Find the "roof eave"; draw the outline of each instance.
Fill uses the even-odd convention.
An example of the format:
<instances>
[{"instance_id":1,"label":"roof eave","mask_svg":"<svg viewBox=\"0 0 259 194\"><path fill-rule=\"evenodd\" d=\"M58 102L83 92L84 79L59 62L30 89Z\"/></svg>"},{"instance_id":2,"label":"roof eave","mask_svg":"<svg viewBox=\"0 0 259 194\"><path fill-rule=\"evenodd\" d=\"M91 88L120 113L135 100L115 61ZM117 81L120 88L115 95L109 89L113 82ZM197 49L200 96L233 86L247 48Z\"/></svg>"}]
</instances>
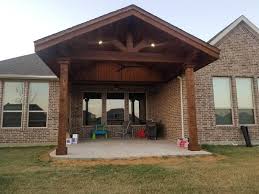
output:
<instances>
[{"instance_id":1,"label":"roof eave","mask_svg":"<svg viewBox=\"0 0 259 194\"><path fill-rule=\"evenodd\" d=\"M148 20L151 25L151 21L155 22L155 27L162 25L167 31L172 33L181 40L190 44L194 47L207 53L218 59L220 50L216 47L207 43L207 42L203 41L192 35L176 27L144 10L134 5L126 7L99 17L84 23L75 26L59 32L41 39L34 41L35 48L35 52L38 52L47 48L55 45L66 40L72 39L72 38L82 34L82 33L86 33L101 27L105 24L115 22L121 19L125 18L129 16L133 16Z\"/></svg>"},{"instance_id":2,"label":"roof eave","mask_svg":"<svg viewBox=\"0 0 259 194\"><path fill-rule=\"evenodd\" d=\"M31 75L27 75L11 74L0 74L0 79L20 79L35 80L58 80L58 77L56 76L47 76Z\"/></svg>"}]
</instances>

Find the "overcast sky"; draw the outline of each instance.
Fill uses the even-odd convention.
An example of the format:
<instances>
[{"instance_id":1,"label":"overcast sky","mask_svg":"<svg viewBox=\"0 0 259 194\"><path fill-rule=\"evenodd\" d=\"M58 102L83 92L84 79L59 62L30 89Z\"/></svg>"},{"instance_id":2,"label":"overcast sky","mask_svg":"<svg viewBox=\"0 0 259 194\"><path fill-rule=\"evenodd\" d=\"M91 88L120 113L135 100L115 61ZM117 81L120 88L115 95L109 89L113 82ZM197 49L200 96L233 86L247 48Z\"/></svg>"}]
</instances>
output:
<instances>
[{"instance_id":1,"label":"overcast sky","mask_svg":"<svg viewBox=\"0 0 259 194\"><path fill-rule=\"evenodd\" d=\"M215 1L203 0L194 0L196 1L186 0L177 1L171 0L0 0L0 60L27 54L34 52L33 41L72 26L86 21L131 4L135 4L174 25L206 41L208 40L238 17L243 14L256 25L259 26L259 0L219 0Z\"/></svg>"}]
</instances>

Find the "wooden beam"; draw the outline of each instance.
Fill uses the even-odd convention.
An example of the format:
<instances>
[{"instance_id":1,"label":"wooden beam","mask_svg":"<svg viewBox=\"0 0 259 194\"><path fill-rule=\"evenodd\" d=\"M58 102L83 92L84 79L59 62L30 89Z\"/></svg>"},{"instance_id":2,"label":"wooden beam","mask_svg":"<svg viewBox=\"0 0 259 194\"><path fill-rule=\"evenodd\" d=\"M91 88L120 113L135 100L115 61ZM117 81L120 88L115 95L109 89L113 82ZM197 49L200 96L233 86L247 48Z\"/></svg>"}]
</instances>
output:
<instances>
[{"instance_id":1,"label":"wooden beam","mask_svg":"<svg viewBox=\"0 0 259 194\"><path fill-rule=\"evenodd\" d=\"M133 50L133 37L131 33L128 33L126 39L126 44L128 52L132 52Z\"/></svg>"},{"instance_id":2,"label":"wooden beam","mask_svg":"<svg viewBox=\"0 0 259 194\"><path fill-rule=\"evenodd\" d=\"M60 81L60 85L59 108L59 119L58 138L58 145L56 150L56 154L59 155L65 155L67 154L66 139L66 134L68 127L68 102L69 102L68 97L68 91L69 87L68 76L69 61L63 61L63 60L58 62L60 66L60 75L59 79Z\"/></svg>"},{"instance_id":3,"label":"wooden beam","mask_svg":"<svg viewBox=\"0 0 259 194\"><path fill-rule=\"evenodd\" d=\"M125 47L123 43L118 40L112 40L111 43L117 48L121 51L127 51L127 47Z\"/></svg>"},{"instance_id":4,"label":"wooden beam","mask_svg":"<svg viewBox=\"0 0 259 194\"><path fill-rule=\"evenodd\" d=\"M137 52L149 46L150 44L147 40L143 40L139 42L133 49L134 52Z\"/></svg>"},{"instance_id":5,"label":"wooden beam","mask_svg":"<svg viewBox=\"0 0 259 194\"><path fill-rule=\"evenodd\" d=\"M103 61L124 62L142 62L163 63L173 63L171 64L178 63L185 63L186 58L171 55L167 55L152 53L147 53L127 52L106 51L89 51L79 54L74 53L76 54L70 56L72 60L84 60Z\"/></svg>"},{"instance_id":6,"label":"wooden beam","mask_svg":"<svg viewBox=\"0 0 259 194\"><path fill-rule=\"evenodd\" d=\"M153 43L153 41L151 40L144 40L140 41L133 49L133 52L138 52L145 48L150 47L151 47L151 43ZM166 45L168 45L169 42L168 41L159 43L156 43L156 41L154 41L155 45L155 47L162 47Z\"/></svg>"},{"instance_id":7,"label":"wooden beam","mask_svg":"<svg viewBox=\"0 0 259 194\"><path fill-rule=\"evenodd\" d=\"M128 50L126 46L120 41L115 38L104 38L106 39L102 39L103 44L102 42L102 44L103 46L108 45L112 45L114 46L121 51L126 51ZM93 45L98 45L99 40L98 39L94 41L87 41L86 44Z\"/></svg>"},{"instance_id":8,"label":"wooden beam","mask_svg":"<svg viewBox=\"0 0 259 194\"><path fill-rule=\"evenodd\" d=\"M201 149L198 143L197 125L196 116L196 105L195 100L196 102L195 93L195 79L194 70L193 66L189 65L185 68L186 87L187 99L188 120L189 134L189 150L194 151L198 151Z\"/></svg>"}]
</instances>

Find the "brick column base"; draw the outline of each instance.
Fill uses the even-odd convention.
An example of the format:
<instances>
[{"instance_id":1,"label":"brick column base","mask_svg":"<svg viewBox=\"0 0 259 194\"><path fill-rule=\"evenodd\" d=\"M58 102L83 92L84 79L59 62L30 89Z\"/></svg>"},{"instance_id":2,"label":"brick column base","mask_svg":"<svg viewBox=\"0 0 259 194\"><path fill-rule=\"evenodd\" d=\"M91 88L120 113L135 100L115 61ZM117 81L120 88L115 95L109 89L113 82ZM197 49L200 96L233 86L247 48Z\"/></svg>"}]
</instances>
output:
<instances>
[{"instance_id":1,"label":"brick column base","mask_svg":"<svg viewBox=\"0 0 259 194\"><path fill-rule=\"evenodd\" d=\"M67 155L67 147L57 147L56 151L56 155Z\"/></svg>"}]
</instances>

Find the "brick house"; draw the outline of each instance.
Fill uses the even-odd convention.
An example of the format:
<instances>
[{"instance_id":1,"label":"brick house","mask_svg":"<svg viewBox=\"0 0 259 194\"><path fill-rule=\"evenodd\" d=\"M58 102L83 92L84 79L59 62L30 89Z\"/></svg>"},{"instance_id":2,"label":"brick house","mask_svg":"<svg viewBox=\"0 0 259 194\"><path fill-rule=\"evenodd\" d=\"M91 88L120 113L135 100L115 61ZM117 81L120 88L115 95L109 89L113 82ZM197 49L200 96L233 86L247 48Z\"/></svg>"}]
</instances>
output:
<instances>
[{"instance_id":1,"label":"brick house","mask_svg":"<svg viewBox=\"0 0 259 194\"><path fill-rule=\"evenodd\" d=\"M91 129L98 123L106 124L110 132L109 136L115 139L124 121L130 120L134 129L144 128L147 120L161 121L165 125L164 138L174 141L181 137L190 137L190 150L199 150L202 143L219 144L244 143L239 125L248 125L250 130L253 143L259 141L259 95L258 91L259 61L259 29L242 16L225 28L207 43L187 33L134 5L132 5L36 41L35 42L35 54L28 55L6 60L0 62L0 106L2 110L0 130L0 144L41 144L58 143L57 154L67 154L65 142L66 133L78 133L81 138L89 138Z\"/></svg>"}]
</instances>

